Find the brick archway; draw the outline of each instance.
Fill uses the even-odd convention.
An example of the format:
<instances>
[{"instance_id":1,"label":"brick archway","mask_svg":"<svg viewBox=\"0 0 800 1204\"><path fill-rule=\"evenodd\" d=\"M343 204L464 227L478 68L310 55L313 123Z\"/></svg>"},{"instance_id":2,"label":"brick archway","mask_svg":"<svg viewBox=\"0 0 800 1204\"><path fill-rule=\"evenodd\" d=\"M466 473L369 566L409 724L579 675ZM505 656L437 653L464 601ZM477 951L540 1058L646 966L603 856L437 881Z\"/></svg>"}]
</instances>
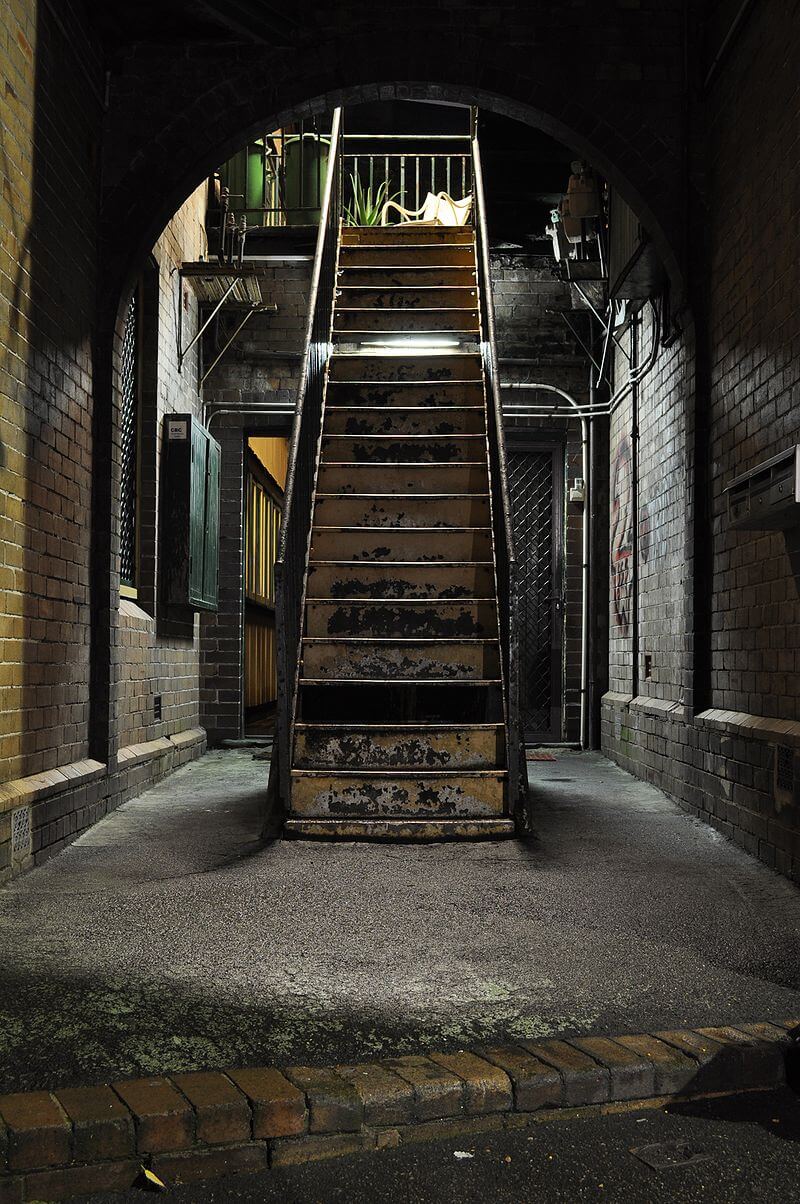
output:
<instances>
[{"instance_id":1,"label":"brick archway","mask_svg":"<svg viewBox=\"0 0 800 1204\"><path fill-rule=\"evenodd\" d=\"M549 26L539 26L536 6L522 13L492 5L492 27L483 28L464 0L456 0L444 10L384 11L353 19L358 4L347 5L348 15L320 14L328 24L307 47L195 46L180 55L172 45L131 52L112 86L105 153L104 234L105 256L104 301L113 306L172 213L211 170L264 126L344 105L384 99L417 99L472 104L543 129L594 163L636 210L669 272L676 300L684 300L685 187L681 146L684 82L682 14L678 11L660 14L632 9L586 14L580 9L551 13Z\"/></svg>"}]
</instances>

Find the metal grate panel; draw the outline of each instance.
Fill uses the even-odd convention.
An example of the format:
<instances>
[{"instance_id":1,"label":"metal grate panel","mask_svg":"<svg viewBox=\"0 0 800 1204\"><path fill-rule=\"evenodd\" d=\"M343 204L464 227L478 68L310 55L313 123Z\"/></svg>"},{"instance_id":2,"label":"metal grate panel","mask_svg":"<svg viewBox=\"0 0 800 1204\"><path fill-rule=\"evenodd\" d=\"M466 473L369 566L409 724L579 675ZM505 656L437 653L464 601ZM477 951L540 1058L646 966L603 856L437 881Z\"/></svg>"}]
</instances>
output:
<instances>
[{"instance_id":1,"label":"metal grate panel","mask_svg":"<svg viewBox=\"0 0 800 1204\"><path fill-rule=\"evenodd\" d=\"M11 812L11 850L12 858L20 858L26 856L30 852L31 838L30 807L20 807Z\"/></svg>"},{"instance_id":2,"label":"metal grate panel","mask_svg":"<svg viewBox=\"0 0 800 1204\"><path fill-rule=\"evenodd\" d=\"M121 472L120 491L120 573L122 583L133 587L136 581L136 517L137 495L138 427L138 304L135 292L131 299L125 318L120 368L120 406L119 425Z\"/></svg>"},{"instance_id":3,"label":"metal grate panel","mask_svg":"<svg viewBox=\"0 0 800 1204\"><path fill-rule=\"evenodd\" d=\"M781 791L794 792L794 749L791 747L778 745L776 748L775 779L776 788Z\"/></svg>"},{"instance_id":4,"label":"metal grate panel","mask_svg":"<svg viewBox=\"0 0 800 1204\"><path fill-rule=\"evenodd\" d=\"M508 443L508 478L518 575L521 706L526 737L547 736L555 738L553 710L560 688L560 681L554 681L553 653L558 634L555 629L553 600L557 592L554 581L554 524L553 455L551 451L532 451L516 450Z\"/></svg>"}]
</instances>

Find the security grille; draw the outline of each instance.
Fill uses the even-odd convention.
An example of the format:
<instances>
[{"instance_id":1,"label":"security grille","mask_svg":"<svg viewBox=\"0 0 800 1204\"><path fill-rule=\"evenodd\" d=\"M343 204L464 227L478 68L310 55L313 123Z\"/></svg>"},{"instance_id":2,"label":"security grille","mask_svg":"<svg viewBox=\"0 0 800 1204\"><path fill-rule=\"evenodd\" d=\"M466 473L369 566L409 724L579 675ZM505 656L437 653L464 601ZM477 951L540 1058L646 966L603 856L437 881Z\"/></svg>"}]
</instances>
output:
<instances>
[{"instance_id":1,"label":"security grille","mask_svg":"<svg viewBox=\"0 0 800 1204\"><path fill-rule=\"evenodd\" d=\"M780 745L776 747L775 782L777 790L784 792L792 792L794 788L794 748Z\"/></svg>"},{"instance_id":2,"label":"security grille","mask_svg":"<svg viewBox=\"0 0 800 1204\"><path fill-rule=\"evenodd\" d=\"M560 633L557 629L553 600L559 593L554 579L556 567L553 452L515 449L509 440L508 451L508 479L518 576L520 664L520 699L526 738L559 738L560 676L554 669L560 662Z\"/></svg>"},{"instance_id":3,"label":"security grille","mask_svg":"<svg viewBox=\"0 0 800 1204\"><path fill-rule=\"evenodd\" d=\"M138 308L136 293L133 294L125 318L120 370L120 447L121 469L120 496L120 570L122 583L133 587L136 580L136 515L137 493L138 426Z\"/></svg>"}]
</instances>

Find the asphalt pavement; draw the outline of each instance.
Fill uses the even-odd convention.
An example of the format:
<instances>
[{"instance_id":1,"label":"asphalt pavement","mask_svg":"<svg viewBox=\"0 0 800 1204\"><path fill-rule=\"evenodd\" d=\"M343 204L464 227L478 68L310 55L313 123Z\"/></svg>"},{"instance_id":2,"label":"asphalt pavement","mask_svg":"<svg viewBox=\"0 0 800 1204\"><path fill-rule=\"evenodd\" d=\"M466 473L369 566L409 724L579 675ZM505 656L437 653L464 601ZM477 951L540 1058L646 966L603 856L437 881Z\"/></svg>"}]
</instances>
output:
<instances>
[{"instance_id":1,"label":"asphalt pavement","mask_svg":"<svg viewBox=\"0 0 800 1204\"><path fill-rule=\"evenodd\" d=\"M595 1032L615 1034L671 1027L800 1016L800 890L598 754L559 753L556 761L529 765L537 800L537 838L468 844L396 845L259 840L260 812L269 766L243 750L213 752L111 814L58 856L0 891L0 948L4 989L0 1002L0 1092L184 1070L254 1064L326 1063L469 1045L492 1039Z\"/></svg>"}]
</instances>

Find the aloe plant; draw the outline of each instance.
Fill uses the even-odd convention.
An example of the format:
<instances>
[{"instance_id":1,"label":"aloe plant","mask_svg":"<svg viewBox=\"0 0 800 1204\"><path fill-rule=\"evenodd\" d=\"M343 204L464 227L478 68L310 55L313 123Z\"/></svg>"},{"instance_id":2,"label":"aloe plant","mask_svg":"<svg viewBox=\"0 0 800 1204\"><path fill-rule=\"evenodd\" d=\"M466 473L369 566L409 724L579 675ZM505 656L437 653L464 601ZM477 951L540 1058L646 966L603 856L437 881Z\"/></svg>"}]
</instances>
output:
<instances>
[{"instance_id":1,"label":"aloe plant","mask_svg":"<svg viewBox=\"0 0 800 1204\"><path fill-rule=\"evenodd\" d=\"M380 184L374 194L371 186L364 187L357 175L351 174L350 178L352 186L352 203L344 209L344 220L346 225L361 226L375 226L380 224L383 210L386 203L390 200L395 200L398 193L389 198L387 181Z\"/></svg>"}]
</instances>

